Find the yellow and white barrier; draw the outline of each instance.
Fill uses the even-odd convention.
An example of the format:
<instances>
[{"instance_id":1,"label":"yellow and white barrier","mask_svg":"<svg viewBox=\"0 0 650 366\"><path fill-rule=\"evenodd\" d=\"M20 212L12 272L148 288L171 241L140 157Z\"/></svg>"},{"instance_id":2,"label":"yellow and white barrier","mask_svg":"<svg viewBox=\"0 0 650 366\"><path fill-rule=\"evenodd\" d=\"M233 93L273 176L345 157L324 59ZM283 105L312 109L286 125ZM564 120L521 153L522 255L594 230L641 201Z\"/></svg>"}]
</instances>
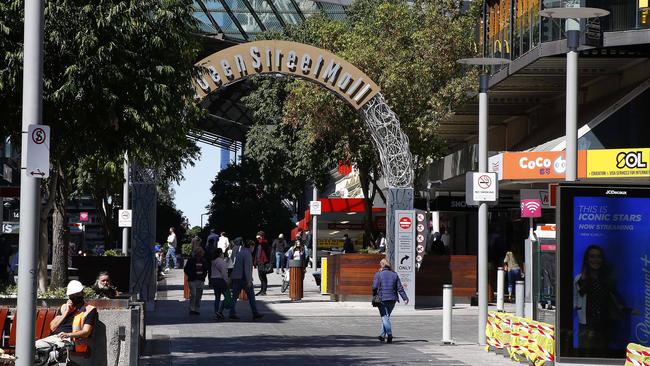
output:
<instances>
[{"instance_id":1,"label":"yellow and white barrier","mask_svg":"<svg viewBox=\"0 0 650 366\"><path fill-rule=\"evenodd\" d=\"M506 313L496 312L489 312L486 328L487 346L485 351L489 351L491 347L495 349L505 349L508 353L511 359L518 361L526 359L536 366L542 366L546 361L555 361L555 344L554 327L551 325Z\"/></svg>"},{"instance_id":2,"label":"yellow and white barrier","mask_svg":"<svg viewBox=\"0 0 650 366\"><path fill-rule=\"evenodd\" d=\"M639 345L637 344L629 343L626 349L626 359L625 366L650 366L650 348Z\"/></svg>"}]
</instances>

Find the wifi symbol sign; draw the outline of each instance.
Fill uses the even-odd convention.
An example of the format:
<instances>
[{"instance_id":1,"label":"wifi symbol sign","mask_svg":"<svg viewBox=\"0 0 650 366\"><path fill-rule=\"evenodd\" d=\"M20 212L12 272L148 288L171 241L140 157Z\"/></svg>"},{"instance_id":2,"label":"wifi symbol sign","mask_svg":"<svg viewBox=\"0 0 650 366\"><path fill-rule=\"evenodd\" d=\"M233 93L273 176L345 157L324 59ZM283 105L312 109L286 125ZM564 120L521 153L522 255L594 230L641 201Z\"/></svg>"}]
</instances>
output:
<instances>
[{"instance_id":1,"label":"wifi symbol sign","mask_svg":"<svg viewBox=\"0 0 650 366\"><path fill-rule=\"evenodd\" d=\"M542 204L540 199L522 199L521 202L521 218L537 218L542 216Z\"/></svg>"}]
</instances>

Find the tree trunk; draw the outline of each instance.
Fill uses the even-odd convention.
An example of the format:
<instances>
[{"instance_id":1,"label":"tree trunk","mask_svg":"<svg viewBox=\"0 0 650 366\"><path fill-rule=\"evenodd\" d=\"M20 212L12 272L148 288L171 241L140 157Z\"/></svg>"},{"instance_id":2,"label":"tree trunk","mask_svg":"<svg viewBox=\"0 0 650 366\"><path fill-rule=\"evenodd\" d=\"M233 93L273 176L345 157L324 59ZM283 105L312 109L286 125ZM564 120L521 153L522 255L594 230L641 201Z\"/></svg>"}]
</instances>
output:
<instances>
[{"instance_id":1,"label":"tree trunk","mask_svg":"<svg viewBox=\"0 0 650 366\"><path fill-rule=\"evenodd\" d=\"M66 181L61 168L58 168L59 180L54 195L53 232L53 248L51 280L50 284L51 288L63 287L67 285L68 279L68 237L67 233L68 227L68 220L66 212L67 194L66 185Z\"/></svg>"},{"instance_id":2,"label":"tree trunk","mask_svg":"<svg viewBox=\"0 0 650 366\"><path fill-rule=\"evenodd\" d=\"M66 286L68 279L68 245L66 232L67 226L67 218L64 206L56 204L53 216L53 247L52 270L52 274L51 287L54 288Z\"/></svg>"},{"instance_id":3,"label":"tree trunk","mask_svg":"<svg viewBox=\"0 0 650 366\"><path fill-rule=\"evenodd\" d=\"M373 219L372 208L373 206L374 194L372 198L369 193L370 184L369 169L368 167L361 164L358 165L359 173L359 177L360 183L364 197L364 226L363 243L363 247L366 248L369 242L373 237Z\"/></svg>"},{"instance_id":4,"label":"tree trunk","mask_svg":"<svg viewBox=\"0 0 650 366\"><path fill-rule=\"evenodd\" d=\"M53 197L57 187L58 175L54 174L52 176L43 187L44 188L43 197L46 197L46 204L41 208L40 217L40 232L38 258L38 270L37 274L38 290L41 292L46 292L48 285L48 274L47 269L49 254L49 250L48 223L49 215L53 207Z\"/></svg>"}]
</instances>

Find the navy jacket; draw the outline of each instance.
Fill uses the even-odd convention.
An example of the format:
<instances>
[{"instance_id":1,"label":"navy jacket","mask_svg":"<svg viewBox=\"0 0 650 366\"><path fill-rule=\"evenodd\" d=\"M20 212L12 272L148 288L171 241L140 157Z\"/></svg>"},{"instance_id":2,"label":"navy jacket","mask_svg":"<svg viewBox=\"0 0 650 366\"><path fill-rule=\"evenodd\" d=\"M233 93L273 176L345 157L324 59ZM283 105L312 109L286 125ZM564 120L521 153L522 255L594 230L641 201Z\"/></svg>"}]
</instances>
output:
<instances>
[{"instance_id":1,"label":"navy jacket","mask_svg":"<svg viewBox=\"0 0 650 366\"><path fill-rule=\"evenodd\" d=\"M382 301L399 301L398 297L398 293L404 301L407 301L408 299L397 273L389 269L385 268L375 274L372 287L373 295L378 291Z\"/></svg>"}]
</instances>

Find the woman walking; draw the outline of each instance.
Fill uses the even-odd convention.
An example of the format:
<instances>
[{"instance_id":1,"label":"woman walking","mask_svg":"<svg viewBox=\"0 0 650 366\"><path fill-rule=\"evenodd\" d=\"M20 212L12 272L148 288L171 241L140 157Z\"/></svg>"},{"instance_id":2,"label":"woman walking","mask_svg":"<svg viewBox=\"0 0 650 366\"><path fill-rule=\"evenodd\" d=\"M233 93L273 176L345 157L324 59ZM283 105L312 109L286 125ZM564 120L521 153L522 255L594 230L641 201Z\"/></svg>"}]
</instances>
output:
<instances>
[{"instance_id":1,"label":"woman walking","mask_svg":"<svg viewBox=\"0 0 650 366\"><path fill-rule=\"evenodd\" d=\"M260 279L261 285L261 289L255 296L262 296L266 295L268 284L267 273L269 273L271 269L270 256L270 246L268 242L265 238L265 234L263 231L259 231L256 237L257 241L255 250L254 255L254 266L256 266L258 270L258 275Z\"/></svg>"},{"instance_id":2,"label":"woman walking","mask_svg":"<svg viewBox=\"0 0 650 366\"><path fill-rule=\"evenodd\" d=\"M212 262L211 271L210 284L214 291L215 300L214 301L214 310L216 319L220 320L224 318L222 311L223 309L223 303L221 303L221 297L223 293L224 297L227 290L228 275L227 264L223 252L221 248L216 248L214 254L215 257Z\"/></svg>"},{"instance_id":3,"label":"woman walking","mask_svg":"<svg viewBox=\"0 0 650 366\"><path fill-rule=\"evenodd\" d=\"M190 315L199 315L199 311L203 290L205 280L210 264L206 258L205 259L204 250L200 247L198 247L191 258L187 262L184 268L184 272L188 277L188 283L190 291L190 298L189 311Z\"/></svg>"},{"instance_id":4,"label":"woman walking","mask_svg":"<svg viewBox=\"0 0 650 366\"><path fill-rule=\"evenodd\" d=\"M506 253L503 262L504 266L504 270L508 276L508 300L512 301L512 294L515 287L516 281L521 280L521 270L517 259L512 250L511 250Z\"/></svg>"},{"instance_id":5,"label":"woman walking","mask_svg":"<svg viewBox=\"0 0 650 366\"><path fill-rule=\"evenodd\" d=\"M391 321L390 316L396 304L399 300L398 293L407 305L409 300L405 292L398 275L391 268L389 261L385 258L380 261L380 270L375 274L372 287L373 295L379 295L381 301L378 306L379 311L382 323L380 334L378 338L380 342L392 343L393 337Z\"/></svg>"}]
</instances>

